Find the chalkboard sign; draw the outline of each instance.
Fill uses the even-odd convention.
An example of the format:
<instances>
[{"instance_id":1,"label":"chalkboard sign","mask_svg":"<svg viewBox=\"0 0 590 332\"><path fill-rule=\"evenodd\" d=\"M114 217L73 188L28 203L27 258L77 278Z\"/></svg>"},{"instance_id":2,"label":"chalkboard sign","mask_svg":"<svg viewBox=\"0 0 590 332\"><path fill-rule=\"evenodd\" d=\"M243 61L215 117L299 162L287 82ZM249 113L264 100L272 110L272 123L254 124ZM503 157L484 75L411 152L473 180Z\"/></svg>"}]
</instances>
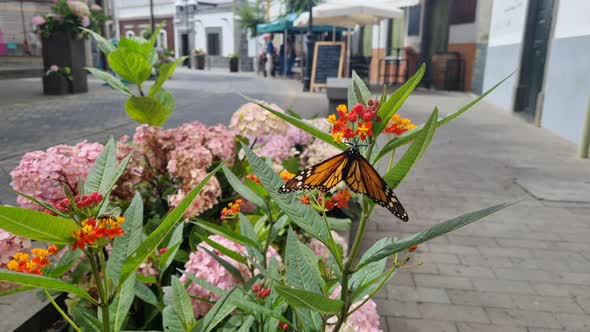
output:
<instances>
[{"instance_id":1,"label":"chalkboard sign","mask_svg":"<svg viewBox=\"0 0 590 332\"><path fill-rule=\"evenodd\" d=\"M311 92L315 88L326 87L327 78L341 78L342 69L344 60L345 46L345 42L316 42L314 52L310 90Z\"/></svg>"}]
</instances>

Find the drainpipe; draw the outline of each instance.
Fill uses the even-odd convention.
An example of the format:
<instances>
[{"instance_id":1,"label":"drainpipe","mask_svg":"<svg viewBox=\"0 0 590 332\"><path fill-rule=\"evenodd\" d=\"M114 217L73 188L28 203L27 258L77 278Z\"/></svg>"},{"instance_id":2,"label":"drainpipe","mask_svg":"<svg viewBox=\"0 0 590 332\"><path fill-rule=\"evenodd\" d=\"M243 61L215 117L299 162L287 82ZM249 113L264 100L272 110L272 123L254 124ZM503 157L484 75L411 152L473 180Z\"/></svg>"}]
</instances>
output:
<instances>
[{"instance_id":1,"label":"drainpipe","mask_svg":"<svg viewBox=\"0 0 590 332\"><path fill-rule=\"evenodd\" d=\"M589 154L590 142L590 98L586 115L586 117L579 146L578 151L578 156L581 158L588 158Z\"/></svg>"}]
</instances>

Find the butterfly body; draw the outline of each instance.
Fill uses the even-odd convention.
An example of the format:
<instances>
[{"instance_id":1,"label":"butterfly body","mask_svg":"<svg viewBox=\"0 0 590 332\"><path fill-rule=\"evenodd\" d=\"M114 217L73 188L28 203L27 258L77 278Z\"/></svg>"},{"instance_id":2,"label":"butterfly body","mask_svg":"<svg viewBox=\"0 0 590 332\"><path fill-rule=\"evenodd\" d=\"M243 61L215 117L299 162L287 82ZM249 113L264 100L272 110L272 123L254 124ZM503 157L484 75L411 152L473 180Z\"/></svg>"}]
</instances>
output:
<instances>
[{"instance_id":1,"label":"butterfly body","mask_svg":"<svg viewBox=\"0 0 590 332\"><path fill-rule=\"evenodd\" d=\"M317 189L323 191L328 191L342 181L354 192L364 194L368 196L378 204L386 208L393 214L400 219L404 221L408 221L408 216L403 207L390 187L385 182L374 168L361 154L355 145L345 151L322 162L304 170L283 185L278 191L282 193L286 193L295 191Z\"/></svg>"}]
</instances>

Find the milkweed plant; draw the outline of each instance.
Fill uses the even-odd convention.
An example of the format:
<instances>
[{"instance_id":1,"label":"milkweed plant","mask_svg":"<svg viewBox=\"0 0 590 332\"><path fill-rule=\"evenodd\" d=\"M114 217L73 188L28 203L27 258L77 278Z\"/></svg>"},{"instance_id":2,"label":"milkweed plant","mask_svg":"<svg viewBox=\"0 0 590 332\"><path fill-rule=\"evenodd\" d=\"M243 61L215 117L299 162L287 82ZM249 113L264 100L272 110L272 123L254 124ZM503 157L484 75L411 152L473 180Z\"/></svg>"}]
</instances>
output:
<instances>
[{"instance_id":1,"label":"milkweed plant","mask_svg":"<svg viewBox=\"0 0 590 332\"><path fill-rule=\"evenodd\" d=\"M1 295L12 294L37 288L42 291L75 331L165 330L178 331L378 331L379 320L373 298L399 269L407 265L416 246L487 216L510 205L503 204L464 214L402 239L386 237L376 242L364 253L359 250L376 203L365 194L354 193L340 184L330 191L314 188L283 193L278 190L302 169L285 155L280 162L256 155L256 141L237 135L238 148L234 156L210 165L208 173L182 196L166 214L144 227L145 202L138 190L128 204L115 206L111 194L128 167L134 151L118 158L116 144L111 138L96 158L84 180L64 187L65 198L53 203L25 193L19 193L22 198L41 206L44 211L0 205L0 228L16 236L35 241L34 249L24 245L0 271L0 281L19 285ZM491 92L493 88L457 111L441 119L436 108L424 124L416 125L396 113L421 80L424 70L424 66L390 96L386 91L376 99L355 73L348 93L348 105L340 105L335 113L326 119L307 121L292 112L277 111L270 103L248 100L283 125L279 120L311 136L304 141L322 143L337 151L347 151L350 142L356 142L363 158L373 165L383 161L387 166L381 176L391 191L401 184L432 141L437 129L449 123ZM151 70L151 47L143 47L145 40L124 40L117 49L98 35L93 35L118 74L137 85L137 95L112 75L95 70L89 71L130 97L125 107L132 119L150 125L161 125L172 112L174 101L161 84L172 75L176 63L160 69L159 77L146 96L141 86ZM225 202L219 215L213 216L186 214L193 201L216 173L231 189L234 199ZM346 228L347 220L333 216L334 209L358 210L352 240L349 244L334 231ZM53 300L57 293L68 293L68 308L62 308ZM400 158L394 158L395 151L402 146L408 147ZM331 129L327 132L313 124L321 122ZM248 117L247 111L238 116Z\"/></svg>"}]
</instances>

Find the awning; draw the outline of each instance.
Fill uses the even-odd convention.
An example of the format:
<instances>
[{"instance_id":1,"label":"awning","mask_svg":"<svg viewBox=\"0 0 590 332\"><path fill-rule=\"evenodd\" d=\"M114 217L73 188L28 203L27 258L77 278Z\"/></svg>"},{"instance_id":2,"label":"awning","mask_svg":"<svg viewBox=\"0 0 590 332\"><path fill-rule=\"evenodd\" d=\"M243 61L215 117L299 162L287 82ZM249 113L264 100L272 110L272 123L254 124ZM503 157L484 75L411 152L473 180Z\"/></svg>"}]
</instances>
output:
<instances>
[{"instance_id":1,"label":"awning","mask_svg":"<svg viewBox=\"0 0 590 332\"><path fill-rule=\"evenodd\" d=\"M294 21L298 18L299 14L295 13L292 13L278 18L268 23L262 23L257 25L257 34L272 33L281 33L286 30L289 32L300 32L306 30L306 26L294 26ZM330 25L314 25L312 28L314 32L331 32L334 30L339 31L343 31L344 29L337 27L336 28Z\"/></svg>"}]
</instances>

